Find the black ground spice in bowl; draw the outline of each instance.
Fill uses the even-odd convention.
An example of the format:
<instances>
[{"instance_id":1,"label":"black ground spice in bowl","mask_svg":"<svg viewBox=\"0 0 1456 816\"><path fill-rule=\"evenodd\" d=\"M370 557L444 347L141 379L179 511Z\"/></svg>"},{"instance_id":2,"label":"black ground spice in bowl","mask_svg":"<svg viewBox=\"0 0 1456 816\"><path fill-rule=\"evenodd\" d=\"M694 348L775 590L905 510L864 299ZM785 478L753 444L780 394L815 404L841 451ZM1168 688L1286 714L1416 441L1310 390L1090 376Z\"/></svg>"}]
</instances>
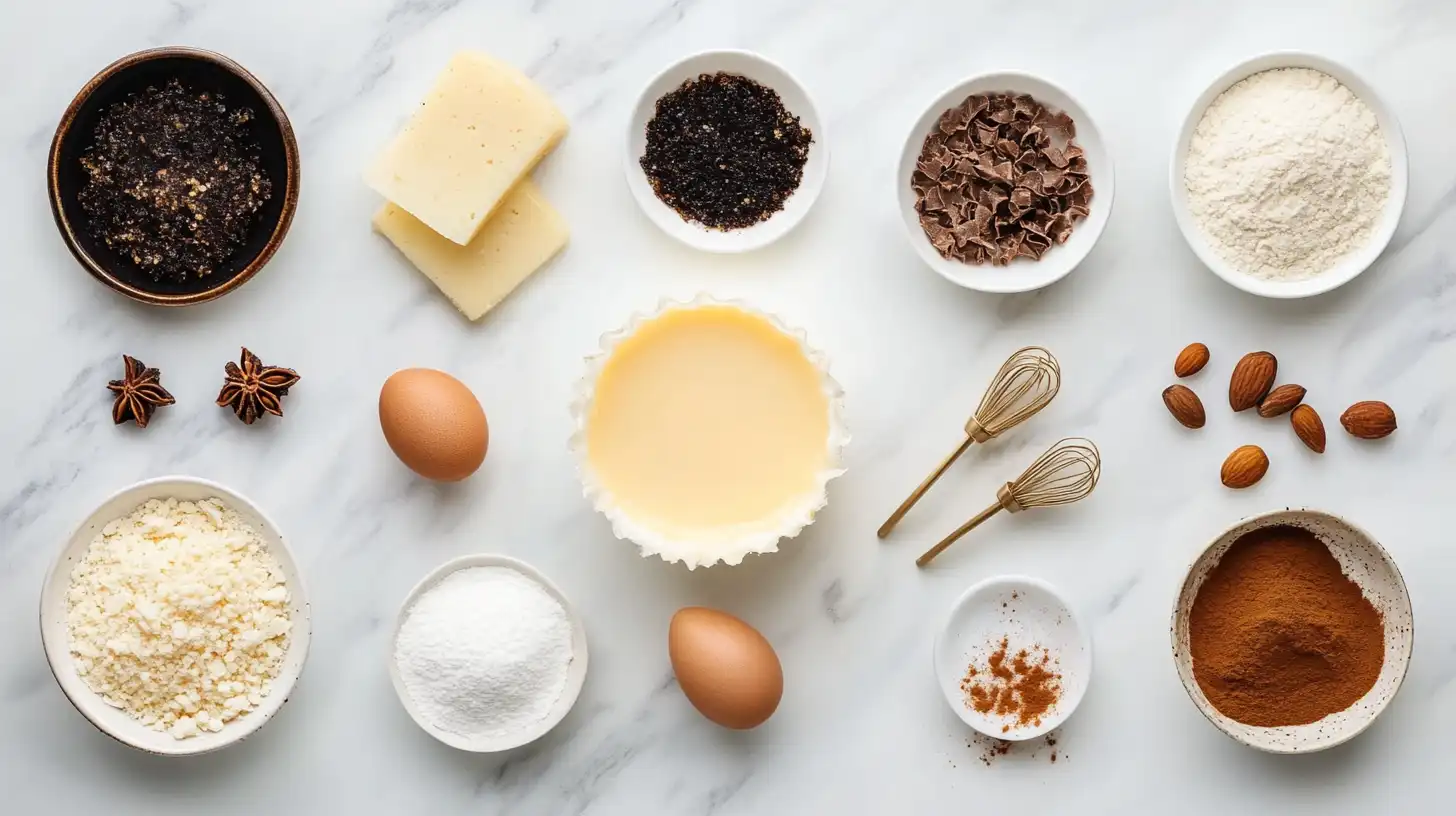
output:
<instances>
[{"instance_id":1,"label":"black ground spice in bowl","mask_svg":"<svg viewBox=\"0 0 1456 816\"><path fill-rule=\"evenodd\" d=\"M657 100L654 114L646 126L646 149L639 162L656 196L684 219L717 230L738 230L754 226L778 213L800 185L814 136L786 107L776 91L742 75L720 72L700 74Z\"/></svg>"},{"instance_id":2,"label":"black ground spice in bowl","mask_svg":"<svg viewBox=\"0 0 1456 816\"><path fill-rule=\"evenodd\" d=\"M299 154L292 129L278 102L255 77L226 57L196 48L162 48L132 54L107 67L81 90L62 118L51 148L48 177L53 214L66 244L83 267L108 286L140 301L164 305L183 305L211 300L241 285L266 264L285 237L296 208L299 185Z\"/></svg>"},{"instance_id":3,"label":"black ground spice in bowl","mask_svg":"<svg viewBox=\"0 0 1456 816\"><path fill-rule=\"evenodd\" d=\"M93 141L79 160L88 177L78 196L91 236L134 263L155 281L181 282L209 276L245 246L250 233L259 226L257 216L272 194L273 184L261 162L261 147L248 128L256 113L246 106L231 106L224 94L187 87L174 77L161 85L150 85L107 107L95 127Z\"/></svg>"}]
</instances>

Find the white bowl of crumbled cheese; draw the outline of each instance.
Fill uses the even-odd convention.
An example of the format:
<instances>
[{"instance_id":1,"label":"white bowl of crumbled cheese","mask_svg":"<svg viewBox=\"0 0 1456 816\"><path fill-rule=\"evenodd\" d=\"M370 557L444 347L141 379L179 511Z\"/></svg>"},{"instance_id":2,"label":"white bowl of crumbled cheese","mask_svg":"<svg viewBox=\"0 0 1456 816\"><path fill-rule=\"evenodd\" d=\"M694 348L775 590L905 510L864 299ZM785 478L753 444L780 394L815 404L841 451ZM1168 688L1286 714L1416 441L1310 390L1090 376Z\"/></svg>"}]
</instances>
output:
<instances>
[{"instance_id":1,"label":"white bowl of crumbled cheese","mask_svg":"<svg viewBox=\"0 0 1456 816\"><path fill-rule=\"evenodd\" d=\"M587 673L588 655L584 623L561 590L543 574L523 561L502 555L480 554L459 557L438 567L417 584L403 602L391 640L389 674L402 705L420 727L441 742L464 751L491 753L519 748L543 736L563 720L579 698Z\"/></svg>"},{"instance_id":2,"label":"white bowl of crumbled cheese","mask_svg":"<svg viewBox=\"0 0 1456 816\"><path fill-rule=\"evenodd\" d=\"M1377 260L1393 236L1404 206L1408 184L1408 161L1402 132L1394 112L1357 73L1334 61L1314 54L1281 52L1251 58L1222 73L1197 99L1184 122L1172 155L1170 181L1173 212L1185 238L1202 263L1230 284L1254 295L1275 298L1301 298L1328 292L1354 279Z\"/></svg>"},{"instance_id":3,"label":"white bowl of crumbled cheese","mask_svg":"<svg viewBox=\"0 0 1456 816\"><path fill-rule=\"evenodd\" d=\"M43 645L52 671L64 695L97 729L125 744L160 756L194 755L218 750L252 735L283 706L303 668L310 640L310 613L306 591L296 563L276 525L250 500L212 481L174 475L141 482L111 495L76 528L47 576L41 595L40 620Z\"/></svg>"}]
</instances>

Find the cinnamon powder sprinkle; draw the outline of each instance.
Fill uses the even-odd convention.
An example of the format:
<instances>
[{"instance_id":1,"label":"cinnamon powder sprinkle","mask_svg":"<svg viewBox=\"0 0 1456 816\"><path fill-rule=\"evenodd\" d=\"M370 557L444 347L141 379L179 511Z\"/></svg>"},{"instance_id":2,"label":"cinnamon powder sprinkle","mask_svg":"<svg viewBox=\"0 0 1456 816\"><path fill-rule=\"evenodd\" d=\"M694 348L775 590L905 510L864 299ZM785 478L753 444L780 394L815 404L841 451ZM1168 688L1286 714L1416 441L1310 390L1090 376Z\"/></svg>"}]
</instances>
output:
<instances>
[{"instance_id":1,"label":"cinnamon powder sprinkle","mask_svg":"<svg viewBox=\"0 0 1456 816\"><path fill-rule=\"evenodd\" d=\"M969 665L960 685L967 706L982 714L993 714L1004 719L1002 733L1008 733L1012 727L1031 725L1040 727L1042 717L1056 705L1061 695L1061 675L1056 669L1059 661L1053 658L1049 650L1037 645L1011 653L1009 639L1003 636L982 667L973 662Z\"/></svg>"}]
</instances>

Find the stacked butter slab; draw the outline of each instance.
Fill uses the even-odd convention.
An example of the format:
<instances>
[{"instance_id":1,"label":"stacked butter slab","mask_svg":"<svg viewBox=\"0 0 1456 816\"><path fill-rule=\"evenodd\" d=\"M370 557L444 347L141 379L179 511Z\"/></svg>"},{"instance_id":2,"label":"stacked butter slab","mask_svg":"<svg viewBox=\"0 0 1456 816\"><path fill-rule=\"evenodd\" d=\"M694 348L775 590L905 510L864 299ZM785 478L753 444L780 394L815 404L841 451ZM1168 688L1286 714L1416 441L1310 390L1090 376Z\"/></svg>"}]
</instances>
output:
<instances>
[{"instance_id":1,"label":"stacked butter slab","mask_svg":"<svg viewBox=\"0 0 1456 816\"><path fill-rule=\"evenodd\" d=\"M545 199L528 174L568 131L567 121L547 95L520 71L482 53L466 52L455 55L413 118L365 175L368 185L388 200L373 219L374 228L387 238L471 320L480 319L565 246L569 234L563 219Z\"/></svg>"}]
</instances>

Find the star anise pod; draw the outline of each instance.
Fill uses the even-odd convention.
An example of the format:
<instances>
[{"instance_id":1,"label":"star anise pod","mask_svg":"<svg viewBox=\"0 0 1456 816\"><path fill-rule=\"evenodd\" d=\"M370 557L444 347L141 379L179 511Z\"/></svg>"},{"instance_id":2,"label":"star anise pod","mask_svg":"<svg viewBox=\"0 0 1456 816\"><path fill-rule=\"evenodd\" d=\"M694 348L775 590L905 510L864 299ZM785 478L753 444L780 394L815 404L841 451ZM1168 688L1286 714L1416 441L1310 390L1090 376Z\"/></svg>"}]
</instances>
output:
<instances>
[{"instance_id":1,"label":"star anise pod","mask_svg":"<svg viewBox=\"0 0 1456 816\"><path fill-rule=\"evenodd\" d=\"M160 385L160 371L155 368L148 368L141 361L124 354L124 379L110 381L107 388L115 394L112 416L114 423L119 425L129 420L134 421L138 428L145 428L157 407L173 405L176 399Z\"/></svg>"},{"instance_id":2,"label":"star anise pod","mask_svg":"<svg viewBox=\"0 0 1456 816\"><path fill-rule=\"evenodd\" d=\"M241 422L251 425L265 412L281 417L283 413L281 399L301 378L294 370L280 367L265 366L257 356L244 347L241 351L240 364L229 362L225 365L226 380L217 400L217 406L231 407Z\"/></svg>"}]
</instances>

